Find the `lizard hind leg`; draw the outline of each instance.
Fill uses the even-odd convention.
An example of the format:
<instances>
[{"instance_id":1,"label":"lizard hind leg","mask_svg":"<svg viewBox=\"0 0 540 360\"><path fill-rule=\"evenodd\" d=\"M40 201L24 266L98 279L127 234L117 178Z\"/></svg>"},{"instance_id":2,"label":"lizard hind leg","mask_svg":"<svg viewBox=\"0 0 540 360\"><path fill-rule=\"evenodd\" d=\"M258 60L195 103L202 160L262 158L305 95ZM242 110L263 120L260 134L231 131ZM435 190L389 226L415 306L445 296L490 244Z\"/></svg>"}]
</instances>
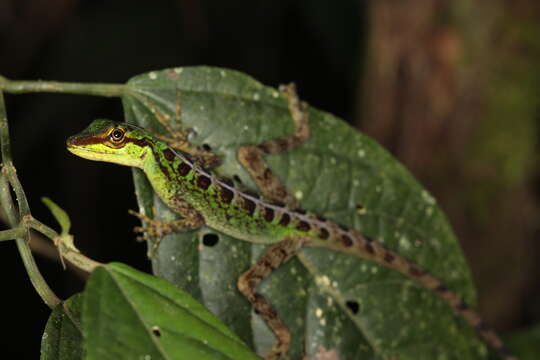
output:
<instances>
[{"instance_id":1,"label":"lizard hind leg","mask_svg":"<svg viewBox=\"0 0 540 360\"><path fill-rule=\"evenodd\" d=\"M275 139L266 141L256 145L249 145L240 147L238 151L238 160L249 173L257 185L263 195L270 200L285 203L288 207L293 208L297 207L297 201L292 194L289 193L283 184L272 172L265 162L262 156L265 155L277 154L289 151L301 145L307 141L309 137L309 122L307 109L307 105L299 100L294 84L280 86L280 90L285 94L288 100L289 111L293 119L295 131L292 134Z\"/></svg>"},{"instance_id":2,"label":"lizard hind leg","mask_svg":"<svg viewBox=\"0 0 540 360\"><path fill-rule=\"evenodd\" d=\"M251 304L257 314L261 317L277 338L276 341L269 354L264 357L264 360L277 360L282 358L288 351L291 337L288 329L284 322L280 319L276 311L265 298L264 296L256 292L256 286L275 269L286 262L297 253L304 243L304 240L294 237L288 237L268 249L249 270L242 274L238 281L238 289Z\"/></svg>"}]
</instances>

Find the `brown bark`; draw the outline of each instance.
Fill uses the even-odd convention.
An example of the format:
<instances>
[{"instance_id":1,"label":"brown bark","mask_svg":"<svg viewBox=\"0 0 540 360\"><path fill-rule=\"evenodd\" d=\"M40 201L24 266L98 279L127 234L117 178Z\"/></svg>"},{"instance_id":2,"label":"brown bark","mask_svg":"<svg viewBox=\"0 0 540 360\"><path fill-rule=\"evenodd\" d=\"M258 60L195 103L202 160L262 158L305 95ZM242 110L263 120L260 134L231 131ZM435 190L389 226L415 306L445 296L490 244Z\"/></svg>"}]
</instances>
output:
<instances>
[{"instance_id":1,"label":"brown bark","mask_svg":"<svg viewBox=\"0 0 540 360\"><path fill-rule=\"evenodd\" d=\"M519 167L517 176L507 181L501 174L498 153L486 151L487 137L512 130L512 118L501 124L494 120L501 105L496 102L498 87L505 87L505 81L495 81L516 63L536 61L521 48L526 42L518 36L507 41L505 24L539 15L538 6L527 0L510 3L488 1L414 0L379 0L370 2L367 67L361 80L363 97L358 112L362 130L378 140L404 163L436 197L448 215L469 259L480 297L480 310L489 321L502 328L516 323L522 312L521 306L535 277L531 272L535 259L530 247L532 230L536 219L536 203L530 187L533 170L529 163ZM526 120L534 132L534 112L529 112ZM455 8L465 6L470 12L458 13Z\"/></svg>"}]
</instances>

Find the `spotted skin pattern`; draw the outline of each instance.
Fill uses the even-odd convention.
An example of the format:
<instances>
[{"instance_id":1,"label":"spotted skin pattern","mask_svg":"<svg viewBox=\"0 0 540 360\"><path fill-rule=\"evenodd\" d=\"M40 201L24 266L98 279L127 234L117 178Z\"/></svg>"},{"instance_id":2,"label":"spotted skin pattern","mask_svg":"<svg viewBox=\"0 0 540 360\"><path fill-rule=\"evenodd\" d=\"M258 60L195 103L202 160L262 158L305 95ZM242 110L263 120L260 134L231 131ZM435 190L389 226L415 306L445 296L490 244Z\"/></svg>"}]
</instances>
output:
<instances>
[{"instance_id":1,"label":"spotted skin pattern","mask_svg":"<svg viewBox=\"0 0 540 360\"><path fill-rule=\"evenodd\" d=\"M411 278L440 297L458 314L477 330L479 336L505 360L517 360L506 348L496 333L460 297L437 278L410 261L363 234L327 220L320 216L297 208L296 200L273 174L264 161L262 156L292 150L309 139L308 113L306 107L298 98L293 85L281 88L289 101L289 108L295 127L294 134L260 144L241 147L238 154L239 161L244 165L268 201L262 200L257 196L236 189L231 180L219 178L201 167L187 154L178 152L146 131L132 125L104 120L96 120L80 134L70 137L67 142L68 149L76 155L92 160L104 161L141 168L147 176L155 191L168 206L182 216L181 220L166 224L138 215L147 224L147 228L138 228L144 238L161 237L172 232L189 230L205 225L239 239L256 243L273 244L238 281L238 288L273 332L277 339L266 360L280 359L286 356L290 343L290 334L286 326L270 303L256 291L257 285L275 269L295 255L304 246L322 247L372 261L397 271Z\"/></svg>"}]
</instances>

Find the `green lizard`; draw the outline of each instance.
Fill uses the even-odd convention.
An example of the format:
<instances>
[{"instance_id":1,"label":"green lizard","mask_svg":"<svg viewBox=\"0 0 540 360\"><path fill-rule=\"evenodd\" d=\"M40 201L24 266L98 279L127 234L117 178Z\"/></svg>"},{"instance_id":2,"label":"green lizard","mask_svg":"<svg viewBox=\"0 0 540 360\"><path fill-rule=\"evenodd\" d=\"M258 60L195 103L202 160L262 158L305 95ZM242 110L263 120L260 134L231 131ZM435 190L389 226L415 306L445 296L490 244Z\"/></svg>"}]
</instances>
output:
<instances>
[{"instance_id":1,"label":"green lizard","mask_svg":"<svg viewBox=\"0 0 540 360\"><path fill-rule=\"evenodd\" d=\"M208 164L201 152L192 151L193 157L187 155L185 146L180 153L142 128L125 123L119 123L108 120L96 120L80 133L67 139L68 150L81 157L92 160L110 162L143 169L154 190L167 206L182 216L180 220L167 224L163 224L139 214L135 214L150 225L146 228L138 228L144 233L144 237L160 237L168 233L193 229L205 225L236 238L252 242L272 245L266 252L238 281L238 288L273 332L277 339L271 351L264 359L280 359L287 353L290 342L290 334L286 326L266 299L255 291L258 284L276 268L291 258L304 246L322 247L379 263L412 278L439 296L474 328L483 340L492 347L506 360L517 360L507 350L498 336L458 295L447 288L444 283L415 264L359 232L345 228L320 216L296 209L295 200L265 164L262 155L286 152L308 140L309 134L307 114L292 85L281 89L288 96L290 110L295 127L294 134L257 145L245 146L239 149L238 158L256 182L267 201L236 189L229 180L219 178L201 167L197 163ZM208 162L215 165L215 159Z\"/></svg>"}]
</instances>

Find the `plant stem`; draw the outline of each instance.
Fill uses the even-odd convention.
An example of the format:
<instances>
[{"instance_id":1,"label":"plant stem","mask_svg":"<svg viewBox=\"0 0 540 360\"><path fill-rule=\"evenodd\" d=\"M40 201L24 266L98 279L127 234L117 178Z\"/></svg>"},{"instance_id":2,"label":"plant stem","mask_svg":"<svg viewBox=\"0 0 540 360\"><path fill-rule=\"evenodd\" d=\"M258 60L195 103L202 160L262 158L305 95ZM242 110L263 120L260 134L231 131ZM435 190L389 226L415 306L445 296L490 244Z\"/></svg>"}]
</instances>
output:
<instances>
[{"instance_id":1,"label":"plant stem","mask_svg":"<svg viewBox=\"0 0 540 360\"><path fill-rule=\"evenodd\" d=\"M12 164L7 117L4 103L3 94L0 90L0 143L3 165L0 174L0 202L7 216L9 225L13 228L17 228L22 217L20 214L29 215L28 204L23 190L17 178L15 170ZM28 245L29 233L27 228L23 236L16 238L16 244L31 282L40 296L47 305L52 308L61 302L47 284L39 271ZM9 182L13 186L16 194L19 207L19 215L15 210L10 191Z\"/></svg>"},{"instance_id":2,"label":"plant stem","mask_svg":"<svg viewBox=\"0 0 540 360\"><path fill-rule=\"evenodd\" d=\"M10 80L4 77L0 76L0 89L8 93L17 94L35 92L48 92L65 93L91 95L110 97L119 97L123 95L127 88L125 85L121 84L87 83L75 83L48 81L43 81L39 80L35 81L28 81Z\"/></svg>"},{"instance_id":3,"label":"plant stem","mask_svg":"<svg viewBox=\"0 0 540 360\"><path fill-rule=\"evenodd\" d=\"M24 236L27 230L21 227L16 227L18 228L14 228L6 230L0 231L0 241L13 240Z\"/></svg>"}]
</instances>

